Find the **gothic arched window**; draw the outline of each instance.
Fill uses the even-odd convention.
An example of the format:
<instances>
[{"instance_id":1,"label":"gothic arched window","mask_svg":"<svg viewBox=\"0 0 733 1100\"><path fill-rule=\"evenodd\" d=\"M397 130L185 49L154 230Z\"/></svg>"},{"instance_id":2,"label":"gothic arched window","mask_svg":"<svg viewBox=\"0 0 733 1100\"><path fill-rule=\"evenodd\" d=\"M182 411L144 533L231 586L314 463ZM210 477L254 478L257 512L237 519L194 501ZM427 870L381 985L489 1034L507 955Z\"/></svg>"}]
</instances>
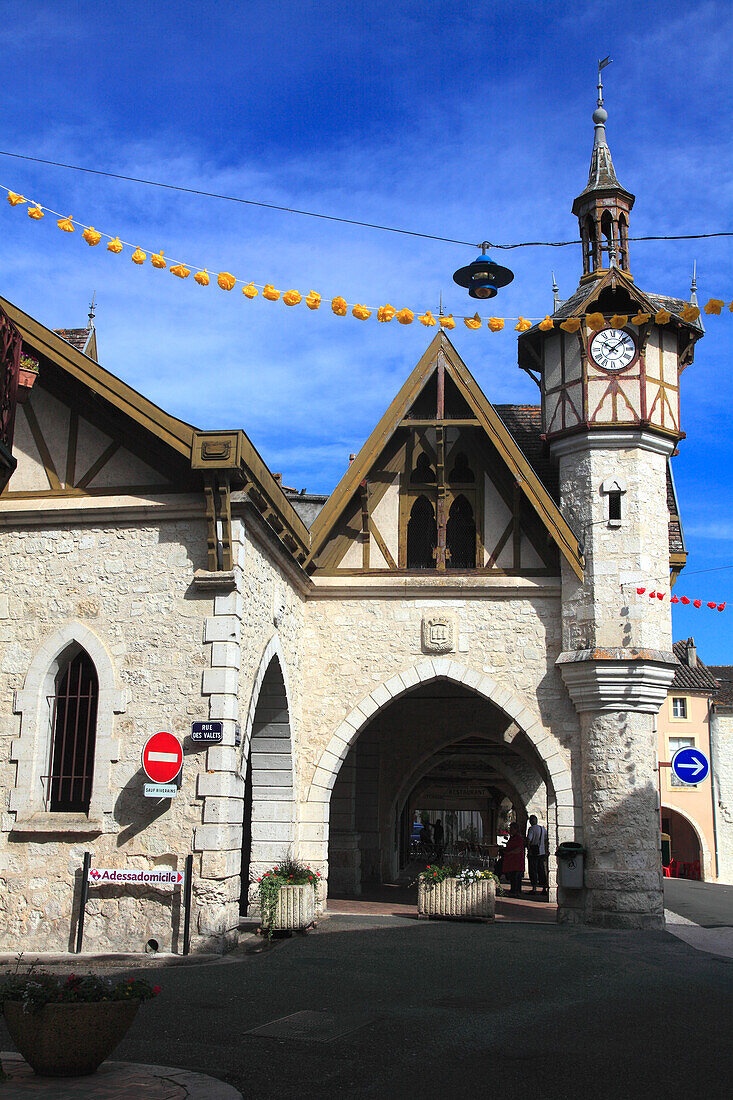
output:
<instances>
[{"instance_id":1,"label":"gothic arched window","mask_svg":"<svg viewBox=\"0 0 733 1100\"><path fill-rule=\"evenodd\" d=\"M608 260L606 265L600 265L610 267L614 258L618 264L618 257L614 257L615 247L613 225L612 217L609 211L605 211L601 220L601 232L605 242L603 248L606 252Z\"/></svg>"},{"instance_id":2,"label":"gothic arched window","mask_svg":"<svg viewBox=\"0 0 733 1100\"><path fill-rule=\"evenodd\" d=\"M585 269L586 273L594 271L600 265L596 255L596 235L595 222L590 215L585 219L584 233L586 248L586 265Z\"/></svg>"},{"instance_id":3,"label":"gothic arched window","mask_svg":"<svg viewBox=\"0 0 733 1100\"><path fill-rule=\"evenodd\" d=\"M92 793L99 688L95 666L88 654L81 648L62 665L56 677L51 705L52 713L50 771L48 779L48 809L52 812L88 812Z\"/></svg>"},{"instance_id":4,"label":"gothic arched window","mask_svg":"<svg viewBox=\"0 0 733 1100\"><path fill-rule=\"evenodd\" d=\"M618 223L619 227L619 236L620 240L619 247L620 254L619 265L623 270L629 270L628 251L628 223L624 214L620 214Z\"/></svg>"},{"instance_id":5,"label":"gothic arched window","mask_svg":"<svg viewBox=\"0 0 733 1100\"><path fill-rule=\"evenodd\" d=\"M437 527L434 509L432 504L426 496L420 495L413 504L407 526L407 569L435 569L435 557L434 552L437 545Z\"/></svg>"},{"instance_id":6,"label":"gothic arched window","mask_svg":"<svg viewBox=\"0 0 733 1100\"><path fill-rule=\"evenodd\" d=\"M446 527L446 544L448 552L446 564L447 568L458 569L474 569L476 565L476 529L473 510L470 503L463 495L459 495L451 506Z\"/></svg>"}]
</instances>

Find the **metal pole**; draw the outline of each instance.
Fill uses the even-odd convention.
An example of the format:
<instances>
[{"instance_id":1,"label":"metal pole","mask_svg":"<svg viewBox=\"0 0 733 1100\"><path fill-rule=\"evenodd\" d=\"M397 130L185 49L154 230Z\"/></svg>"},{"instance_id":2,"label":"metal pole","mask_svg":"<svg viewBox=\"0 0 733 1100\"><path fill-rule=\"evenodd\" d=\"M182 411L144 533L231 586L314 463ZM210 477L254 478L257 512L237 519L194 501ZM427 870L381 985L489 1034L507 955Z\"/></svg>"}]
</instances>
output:
<instances>
[{"instance_id":1,"label":"metal pole","mask_svg":"<svg viewBox=\"0 0 733 1100\"><path fill-rule=\"evenodd\" d=\"M192 885L193 855L189 854L186 858L185 865L184 904L183 954L188 956L190 949L190 927L191 907Z\"/></svg>"},{"instance_id":2,"label":"metal pole","mask_svg":"<svg viewBox=\"0 0 733 1100\"><path fill-rule=\"evenodd\" d=\"M85 852L83 857L81 890L80 901L80 908L78 921L75 953L80 953L82 949L86 903L88 899L88 877L91 860L91 852Z\"/></svg>"}]
</instances>

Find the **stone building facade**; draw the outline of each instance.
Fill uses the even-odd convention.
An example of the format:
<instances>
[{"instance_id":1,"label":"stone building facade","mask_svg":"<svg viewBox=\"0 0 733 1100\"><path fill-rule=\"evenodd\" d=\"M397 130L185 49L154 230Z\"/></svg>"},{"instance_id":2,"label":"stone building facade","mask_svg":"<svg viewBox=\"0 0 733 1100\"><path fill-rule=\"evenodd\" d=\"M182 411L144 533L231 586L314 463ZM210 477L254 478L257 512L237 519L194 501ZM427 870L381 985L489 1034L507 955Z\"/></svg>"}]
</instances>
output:
<instances>
[{"instance_id":1,"label":"stone building facade","mask_svg":"<svg viewBox=\"0 0 733 1100\"><path fill-rule=\"evenodd\" d=\"M521 823L533 811L547 823L551 845L578 839L588 850L584 889L559 889L551 859L551 892L560 920L626 927L660 927L663 919L654 718L674 675L669 599L640 604L636 587L665 589L685 562L668 462L680 438L679 377L701 332L688 302L642 293L629 274L627 230L632 198L617 182L599 119L588 186L573 207L581 221L585 271L578 291L547 320L519 336L519 361L541 390L539 406L491 406L443 331L439 332L326 502L285 491L241 430L202 432L163 412L103 369L90 342L56 334L5 301L0 306L40 365L39 379L17 415L14 448L17 467L0 499L0 789L0 949L64 950L73 943L78 921L82 856L89 850L97 867L179 870L193 854L193 949L222 949L236 940L240 912L256 903L256 879L290 852L322 872L321 905L329 888L358 895L363 883L391 879L405 863L417 791L440 792L455 806L479 804L494 828L498 806L508 799ZM90 890L85 941L96 950L182 947L181 891L108 885ZM180 789L172 799L145 798L140 750L159 729L178 735L185 749ZM191 740L191 723L221 722L222 742L205 746Z\"/></svg>"}]
</instances>

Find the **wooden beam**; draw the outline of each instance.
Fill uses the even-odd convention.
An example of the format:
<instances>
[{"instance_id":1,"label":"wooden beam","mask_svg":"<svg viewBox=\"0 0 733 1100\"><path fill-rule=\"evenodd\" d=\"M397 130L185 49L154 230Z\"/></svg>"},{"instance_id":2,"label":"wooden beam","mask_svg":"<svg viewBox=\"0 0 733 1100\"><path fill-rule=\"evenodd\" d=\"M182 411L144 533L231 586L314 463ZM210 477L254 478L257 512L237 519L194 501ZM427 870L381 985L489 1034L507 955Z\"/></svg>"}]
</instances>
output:
<instances>
[{"instance_id":1,"label":"wooden beam","mask_svg":"<svg viewBox=\"0 0 733 1100\"><path fill-rule=\"evenodd\" d=\"M219 503L218 518L221 529L221 569L226 572L231 571L233 567L231 512L231 496L229 479L224 477L218 487L218 499Z\"/></svg>"},{"instance_id":2,"label":"wooden beam","mask_svg":"<svg viewBox=\"0 0 733 1100\"><path fill-rule=\"evenodd\" d=\"M390 570L396 570L397 566L386 544L373 519L369 519L369 528L381 553L388 565ZM365 568L369 568L368 563Z\"/></svg>"},{"instance_id":3,"label":"wooden beam","mask_svg":"<svg viewBox=\"0 0 733 1100\"><path fill-rule=\"evenodd\" d=\"M204 487L205 510L207 530L207 567L209 572L217 572L219 567L218 558L218 543L216 525L216 512L214 498L214 489L213 478L208 477Z\"/></svg>"},{"instance_id":4,"label":"wooden beam","mask_svg":"<svg viewBox=\"0 0 733 1100\"><path fill-rule=\"evenodd\" d=\"M513 489L513 568L517 570L521 569L521 540L522 536L521 521L521 493L519 484L515 481Z\"/></svg>"},{"instance_id":5,"label":"wooden beam","mask_svg":"<svg viewBox=\"0 0 733 1100\"><path fill-rule=\"evenodd\" d=\"M113 440L82 477L75 487L82 489L87 487L94 478L120 448L121 444L118 440Z\"/></svg>"},{"instance_id":6,"label":"wooden beam","mask_svg":"<svg viewBox=\"0 0 733 1100\"><path fill-rule=\"evenodd\" d=\"M430 427L435 427L442 424L446 427L481 427L480 421L476 418L458 418L454 419L450 418L441 420L437 418L406 418L401 421L399 426L405 428L410 429Z\"/></svg>"},{"instance_id":7,"label":"wooden beam","mask_svg":"<svg viewBox=\"0 0 733 1100\"><path fill-rule=\"evenodd\" d=\"M362 541L362 567L369 570L370 560L370 532L369 511L368 484L366 479L363 479L360 484L361 519L362 527L361 537Z\"/></svg>"},{"instance_id":8,"label":"wooden beam","mask_svg":"<svg viewBox=\"0 0 733 1100\"><path fill-rule=\"evenodd\" d=\"M436 469L437 491L436 519L437 525L436 568L445 571L447 554L446 541L446 485L445 462L445 429L441 426L436 429Z\"/></svg>"},{"instance_id":9,"label":"wooden beam","mask_svg":"<svg viewBox=\"0 0 733 1100\"><path fill-rule=\"evenodd\" d=\"M77 408L72 408L70 412L69 431L67 449L66 480L65 483L67 488L74 488L78 436L78 428L79 418Z\"/></svg>"}]
</instances>

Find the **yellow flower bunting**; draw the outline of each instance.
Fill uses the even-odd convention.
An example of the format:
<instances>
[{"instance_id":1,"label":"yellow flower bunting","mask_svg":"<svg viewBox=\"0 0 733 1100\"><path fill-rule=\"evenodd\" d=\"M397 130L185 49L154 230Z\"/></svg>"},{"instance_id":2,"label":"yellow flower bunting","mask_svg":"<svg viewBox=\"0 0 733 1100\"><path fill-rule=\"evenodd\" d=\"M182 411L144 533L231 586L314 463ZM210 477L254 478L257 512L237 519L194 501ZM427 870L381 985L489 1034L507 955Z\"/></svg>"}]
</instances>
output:
<instances>
[{"instance_id":1,"label":"yellow flower bunting","mask_svg":"<svg viewBox=\"0 0 733 1100\"><path fill-rule=\"evenodd\" d=\"M83 232L82 236L89 246L94 246L98 245L101 239L101 235L92 225Z\"/></svg>"},{"instance_id":2,"label":"yellow flower bunting","mask_svg":"<svg viewBox=\"0 0 733 1100\"><path fill-rule=\"evenodd\" d=\"M231 291L235 285L236 281L235 276L227 272L218 273L217 282L220 288L227 291Z\"/></svg>"},{"instance_id":3,"label":"yellow flower bunting","mask_svg":"<svg viewBox=\"0 0 733 1100\"><path fill-rule=\"evenodd\" d=\"M404 308L396 313L396 318L400 324L407 325L412 323L414 319L414 313L407 308Z\"/></svg>"},{"instance_id":4,"label":"yellow flower bunting","mask_svg":"<svg viewBox=\"0 0 733 1100\"><path fill-rule=\"evenodd\" d=\"M183 279L187 278L190 274L190 270L183 264L179 264L171 267L170 269L170 273L178 277Z\"/></svg>"},{"instance_id":5,"label":"yellow flower bunting","mask_svg":"<svg viewBox=\"0 0 733 1100\"><path fill-rule=\"evenodd\" d=\"M704 308L705 315L720 315L721 311L725 304L723 300L711 298L706 304Z\"/></svg>"},{"instance_id":6,"label":"yellow flower bunting","mask_svg":"<svg viewBox=\"0 0 733 1100\"><path fill-rule=\"evenodd\" d=\"M426 313L419 316L419 320L424 326L431 327L436 327L436 321L430 311L426 311Z\"/></svg>"},{"instance_id":7,"label":"yellow flower bunting","mask_svg":"<svg viewBox=\"0 0 733 1100\"><path fill-rule=\"evenodd\" d=\"M728 307L729 310L732 314L733 312L733 302L732 300Z\"/></svg>"},{"instance_id":8,"label":"yellow flower bunting","mask_svg":"<svg viewBox=\"0 0 733 1100\"><path fill-rule=\"evenodd\" d=\"M493 332L501 331L504 327L505 323L503 319L495 317L490 317L487 323L487 327Z\"/></svg>"},{"instance_id":9,"label":"yellow flower bunting","mask_svg":"<svg viewBox=\"0 0 733 1100\"><path fill-rule=\"evenodd\" d=\"M74 220L70 217L62 218L57 221L58 228L65 232L74 232L75 230L71 220Z\"/></svg>"},{"instance_id":10,"label":"yellow flower bunting","mask_svg":"<svg viewBox=\"0 0 733 1100\"><path fill-rule=\"evenodd\" d=\"M163 250L161 250L160 253L155 253L151 254L151 262L153 266L157 269L165 269L167 265L163 255Z\"/></svg>"},{"instance_id":11,"label":"yellow flower bunting","mask_svg":"<svg viewBox=\"0 0 733 1100\"><path fill-rule=\"evenodd\" d=\"M311 290L305 300L309 309L314 310L319 309L321 302L321 295Z\"/></svg>"},{"instance_id":12,"label":"yellow flower bunting","mask_svg":"<svg viewBox=\"0 0 733 1100\"><path fill-rule=\"evenodd\" d=\"M548 315L546 315L543 321L539 322L539 329L543 331L551 331L554 327L554 323L552 318Z\"/></svg>"},{"instance_id":13,"label":"yellow flower bunting","mask_svg":"<svg viewBox=\"0 0 733 1100\"><path fill-rule=\"evenodd\" d=\"M280 297L280 291L275 289L272 284L266 284L263 290L263 297L271 301L277 301Z\"/></svg>"},{"instance_id":14,"label":"yellow flower bunting","mask_svg":"<svg viewBox=\"0 0 733 1100\"><path fill-rule=\"evenodd\" d=\"M660 325L667 324L671 318L671 313L663 309L661 309L655 314L654 319L656 323Z\"/></svg>"},{"instance_id":15,"label":"yellow flower bunting","mask_svg":"<svg viewBox=\"0 0 733 1100\"><path fill-rule=\"evenodd\" d=\"M301 302L302 296L298 291L291 289L283 294L283 300L284 304L291 307L297 305Z\"/></svg>"},{"instance_id":16,"label":"yellow flower bunting","mask_svg":"<svg viewBox=\"0 0 733 1100\"><path fill-rule=\"evenodd\" d=\"M367 320L371 315L372 311L363 305L361 304L356 304L352 310L352 315L359 320Z\"/></svg>"},{"instance_id":17,"label":"yellow flower bunting","mask_svg":"<svg viewBox=\"0 0 733 1100\"><path fill-rule=\"evenodd\" d=\"M8 194L8 201L12 207L26 202L26 199L22 195L9 191Z\"/></svg>"},{"instance_id":18,"label":"yellow flower bunting","mask_svg":"<svg viewBox=\"0 0 733 1100\"><path fill-rule=\"evenodd\" d=\"M451 330L456 328L456 324L452 314L445 317L440 317L440 326L445 329Z\"/></svg>"},{"instance_id":19,"label":"yellow flower bunting","mask_svg":"<svg viewBox=\"0 0 733 1100\"><path fill-rule=\"evenodd\" d=\"M28 210L28 217L37 220L41 219L45 216L40 206L36 205L36 206Z\"/></svg>"},{"instance_id":20,"label":"yellow flower bunting","mask_svg":"<svg viewBox=\"0 0 733 1100\"><path fill-rule=\"evenodd\" d=\"M689 305L682 310L680 315L683 321L690 323L698 319L700 315L700 310L697 306Z\"/></svg>"},{"instance_id":21,"label":"yellow flower bunting","mask_svg":"<svg viewBox=\"0 0 733 1100\"><path fill-rule=\"evenodd\" d=\"M396 310L391 305L387 304L386 305L379 307L377 313L377 318L379 322L391 322L396 312Z\"/></svg>"},{"instance_id":22,"label":"yellow flower bunting","mask_svg":"<svg viewBox=\"0 0 733 1100\"><path fill-rule=\"evenodd\" d=\"M466 327L472 330L475 330L481 327L482 321L477 312L472 318L464 317L464 323Z\"/></svg>"},{"instance_id":23,"label":"yellow flower bunting","mask_svg":"<svg viewBox=\"0 0 733 1100\"><path fill-rule=\"evenodd\" d=\"M561 323L559 328L569 333L573 333L578 331L580 327L580 319L576 317L572 317Z\"/></svg>"},{"instance_id":24,"label":"yellow flower bunting","mask_svg":"<svg viewBox=\"0 0 733 1100\"><path fill-rule=\"evenodd\" d=\"M131 258L133 263L138 265L142 265L145 261L146 257L146 253L137 247L133 254Z\"/></svg>"},{"instance_id":25,"label":"yellow flower bunting","mask_svg":"<svg viewBox=\"0 0 733 1100\"><path fill-rule=\"evenodd\" d=\"M532 327L532 323L528 320L520 316L517 324L515 327L515 331L522 332L528 331Z\"/></svg>"},{"instance_id":26,"label":"yellow flower bunting","mask_svg":"<svg viewBox=\"0 0 733 1100\"><path fill-rule=\"evenodd\" d=\"M194 277L195 282L203 286L208 286L210 283L210 278L206 269L204 271L200 271L195 274Z\"/></svg>"},{"instance_id":27,"label":"yellow flower bunting","mask_svg":"<svg viewBox=\"0 0 733 1100\"><path fill-rule=\"evenodd\" d=\"M598 331L606 326L605 318L603 314L599 312L593 312L586 315L586 322L589 328L593 331Z\"/></svg>"},{"instance_id":28,"label":"yellow flower bunting","mask_svg":"<svg viewBox=\"0 0 733 1100\"><path fill-rule=\"evenodd\" d=\"M648 322L651 318L651 314L639 312L635 316L631 318L631 323L636 326L640 326Z\"/></svg>"},{"instance_id":29,"label":"yellow flower bunting","mask_svg":"<svg viewBox=\"0 0 733 1100\"><path fill-rule=\"evenodd\" d=\"M243 293L247 298L251 300L257 296L259 292L257 288L251 282L243 288Z\"/></svg>"},{"instance_id":30,"label":"yellow flower bunting","mask_svg":"<svg viewBox=\"0 0 733 1100\"><path fill-rule=\"evenodd\" d=\"M614 314L610 320L611 327L621 329L625 327L628 323L628 315Z\"/></svg>"},{"instance_id":31,"label":"yellow flower bunting","mask_svg":"<svg viewBox=\"0 0 733 1100\"><path fill-rule=\"evenodd\" d=\"M108 243L107 250L115 254L119 254L123 249L123 245L118 236Z\"/></svg>"},{"instance_id":32,"label":"yellow flower bunting","mask_svg":"<svg viewBox=\"0 0 733 1100\"><path fill-rule=\"evenodd\" d=\"M342 297L338 296L333 299L331 304L333 313L338 316L345 316L348 311L348 306L346 301Z\"/></svg>"}]
</instances>

